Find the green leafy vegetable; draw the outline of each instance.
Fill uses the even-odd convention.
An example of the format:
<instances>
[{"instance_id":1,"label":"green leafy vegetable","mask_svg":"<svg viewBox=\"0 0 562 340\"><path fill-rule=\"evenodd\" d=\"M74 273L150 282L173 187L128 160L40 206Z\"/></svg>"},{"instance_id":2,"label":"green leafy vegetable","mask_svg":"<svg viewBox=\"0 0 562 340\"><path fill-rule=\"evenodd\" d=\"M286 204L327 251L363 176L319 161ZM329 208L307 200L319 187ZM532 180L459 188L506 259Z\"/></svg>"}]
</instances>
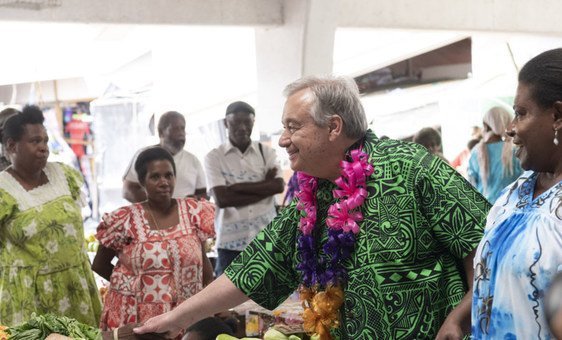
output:
<instances>
[{"instance_id":1,"label":"green leafy vegetable","mask_svg":"<svg viewBox=\"0 0 562 340\"><path fill-rule=\"evenodd\" d=\"M10 340L42 340L52 333L56 333L70 337L79 340L101 340L101 332L96 328L81 323L74 319L63 316L58 316L51 314L37 315L33 313L30 319L26 322L17 326L8 328L7 331L10 335Z\"/></svg>"}]
</instances>

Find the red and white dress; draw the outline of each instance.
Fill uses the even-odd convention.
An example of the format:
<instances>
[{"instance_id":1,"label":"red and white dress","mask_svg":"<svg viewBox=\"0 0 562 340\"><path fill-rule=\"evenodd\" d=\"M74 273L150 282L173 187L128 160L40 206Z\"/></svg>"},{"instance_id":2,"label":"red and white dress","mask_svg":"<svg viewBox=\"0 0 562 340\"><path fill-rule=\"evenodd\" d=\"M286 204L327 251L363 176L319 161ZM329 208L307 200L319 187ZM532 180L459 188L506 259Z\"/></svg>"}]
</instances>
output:
<instances>
[{"instance_id":1,"label":"red and white dress","mask_svg":"<svg viewBox=\"0 0 562 340\"><path fill-rule=\"evenodd\" d=\"M110 279L110 286L105 299L100 325L101 330L110 330L127 324L143 322L150 318L169 311L202 289L203 273L201 242L214 236L214 205L204 200L200 201L191 198L177 199L180 224L163 230L153 230L149 225L143 206L139 203L124 207L104 216L98 228L96 237L102 245L117 252L119 260L115 266Z\"/></svg>"}]
</instances>

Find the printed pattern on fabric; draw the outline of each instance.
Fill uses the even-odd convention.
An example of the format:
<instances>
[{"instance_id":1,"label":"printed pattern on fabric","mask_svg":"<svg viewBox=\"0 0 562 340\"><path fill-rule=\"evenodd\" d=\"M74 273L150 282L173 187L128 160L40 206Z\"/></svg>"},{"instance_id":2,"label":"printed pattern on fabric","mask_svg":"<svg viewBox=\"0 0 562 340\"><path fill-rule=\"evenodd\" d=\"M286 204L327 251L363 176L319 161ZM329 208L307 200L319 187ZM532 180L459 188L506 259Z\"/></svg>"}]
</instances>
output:
<instances>
[{"instance_id":1,"label":"printed pattern on fabric","mask_svg":"<svg viewBox=\"0 0 562 340\"><path fill-rule=\"evenodd\" d=\"M115 250L118 254L119 260L114 269L110 279L110 287L105 300L100 327L103 330L114 329L129 323L143 322L150 318L171 310L179 304L202 289L203 277L203 267L201 242L214 236L214 205L206 201L200 201L190 198L177 200L180 220L178 225L162 230L154 230L150 228L143 206L139 203L124 207L105 215L98 228L97 237L102 245Z\"/></svg>"},{"instance_id":2,"label":"printed pattern on fabric","mask_svg":"<svg viewBox=\"0 0 562 340\"><path fill-rule=\"evenodd\" d=\"M562 269L562 181L534 199L533 194L538 174L531 172L527 172L503 192L489 214L484 237L478 248L474 263L474 289L472 313L472 333L476 339L548 339L552 338L545 318L543 296L555 274Z\"/></svg>"},{"instance_id":3,"label":"printed pattern on fabric","mask_svg":"<svg viewBox=\"0 0 562 340\"><path fill-rule=\"evenodd\" d=\"M101 302L84 246L82 217L80 207L75 203L80 194L81 176L73 169L65 165L56 163L47 163L44 171L50 182L27 192L6 170L0 174L0 325L16 325L28 319L33 312L40 314L51 313L72 317L83 323L97 327L101 310Z\"/></svg>"},{"instance_id":4,"label":"printed pattern on fabric","mask_svg":"<svg viewBox=\"0 0 562 340\"><path fill-rule=\"evenodd\" d=\"M434 338L447 314L460 302L466 291L463 275L459 270L460 261L476 247L482 236L485 218L489 205L485 199L449 165L414 144L391 140L378 140L370 130L365 138L364 149L369 155L376 172L367 181L369 196L362 208L365 219L360 225L361 229L357 240L355 254L346 265L349 275L341 316L342 326L333 331L335 338L380 339ZM298 262L297 253L298 221L300 216L293 202L260 234L225 272L235 285L262 306L272 309L282 302L299 284L299 274L295 268ZM328 207L335 202L331 192L336 186L327 180L319 180L317 193L319 226L324 226ZM321 245L327 241L326 227L319 229L317 249L322 252Z\"/></svg>"},{"instance_id":5,"label":"printed pattern on fabric","mask_svg":"<svg viewBox=\"0 0 562 340\"><path fill-rule=\"evenodd\" d=\"M258 216L251 220L246 220L229 223L223 222L220 228L220 244L222 249L238 250L239 251L243 250L268 223L275 217L276 213L274 209L270 209L266 214Z\"/></svg>"}]
</instances>

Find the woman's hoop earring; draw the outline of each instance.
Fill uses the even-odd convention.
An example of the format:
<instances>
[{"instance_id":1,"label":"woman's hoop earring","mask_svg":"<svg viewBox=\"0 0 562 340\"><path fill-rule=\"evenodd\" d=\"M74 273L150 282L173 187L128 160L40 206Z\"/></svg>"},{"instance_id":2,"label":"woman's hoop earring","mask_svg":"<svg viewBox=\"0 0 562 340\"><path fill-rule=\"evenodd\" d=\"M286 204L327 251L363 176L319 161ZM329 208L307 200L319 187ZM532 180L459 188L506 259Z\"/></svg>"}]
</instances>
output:
<instances>
[{"instance_id":1,"label":"woman's hoop earring","mask_svg":"<svg viewBox=\"0 0 562 340\"><path fill-rule=\"evenodd\" d=\"M558 130L555 130L554 137L553 141L554 145L558 146L559 145L558 134Z\"/></svg>"}]
</instances>

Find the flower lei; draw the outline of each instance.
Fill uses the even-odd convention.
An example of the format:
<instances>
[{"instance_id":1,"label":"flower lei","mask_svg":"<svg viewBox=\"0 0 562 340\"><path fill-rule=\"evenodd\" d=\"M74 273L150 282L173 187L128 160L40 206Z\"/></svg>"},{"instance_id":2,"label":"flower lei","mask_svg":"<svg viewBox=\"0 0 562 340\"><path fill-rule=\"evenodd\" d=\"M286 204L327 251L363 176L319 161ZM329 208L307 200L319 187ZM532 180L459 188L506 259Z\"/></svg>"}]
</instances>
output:
<instances>
[{"instance_id":1,"label":"flower lei","mask_svg":"<svg viewBox=\"0 0 562 340\"><path fill-rule=\"evenodd\" d=\"M373 167L368 161L368 155L360 150L350 151L351 163L344 160L340 163L341 175L335 182L338 188L333 190L333 197L340 199L329 207L326 222L328 229L328 240L323 246L325 257L318 258L315 247L315 241L313 233L317 220L317 207L316 194L318 179L301 172L297 173L300 190L296 195L299 200L296 208L304 213L300 220L299 228L302 234L298 239L297 247L301 261L296 267L302 274L302 283L299 288L299 293L304 309L303 317L304 321L304 328L307 333L316 333L322 340L331 338L329 329L339 327L339 309L343 303L343 287L348 280L347 272L343 264L351 255L355 248L356 236L360 230L358 223L363 220L363 216L359 208L367 197L366 180L373 172Z\"/></svg>"}]
</instances>

